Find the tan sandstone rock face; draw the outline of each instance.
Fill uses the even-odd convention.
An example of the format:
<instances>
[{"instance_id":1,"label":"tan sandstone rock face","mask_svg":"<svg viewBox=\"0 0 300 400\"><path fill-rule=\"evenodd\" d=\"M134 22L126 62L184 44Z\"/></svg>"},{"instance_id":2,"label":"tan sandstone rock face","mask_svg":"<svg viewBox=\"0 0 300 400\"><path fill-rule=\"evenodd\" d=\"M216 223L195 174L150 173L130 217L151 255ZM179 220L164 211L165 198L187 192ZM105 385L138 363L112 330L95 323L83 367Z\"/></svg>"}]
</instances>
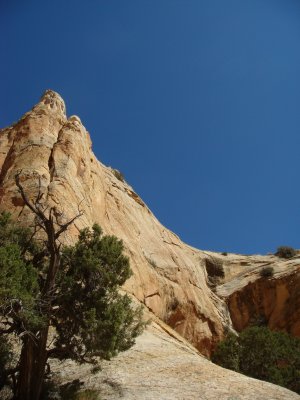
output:
<instances>
[{"instance_id":1,"label":"tan sandstone rock face","mask_svg":"<svg viewBox=\"0 0 300 400\"><path fill-rule=\"evenodd\" d=\"M136 347L120 356L98 376L98 383L105 378L105 371L117 370L117 387L122 387L126 399L214 399L220 397L228 400L253 398L262 399L293 399L299 396L269 384L253 380L215 366L199 355L179 334L203 354L207 356L228 328L243 329L257 316L266 318L271 328L283 329L299 336L299 273L300 259L296 257L290 261L283 261L273 256L242 256L231 254L225 255L197 250L185 244L173 233L161 225L142 200L127 183L122 181L116 171L101 164L92 153L90 136L77 116L66 117L64 102L58 94L47 90L39 103L16 124L0 131L0 210L9 210L24 223L31 224L32 216L24 206L13 179L19 171L23 187L29 196L34 199L39 189L39 179L44 202L55 207L68 219L77 214L79 207L84 213L64 236L65 243L73 243L79 230L96 222L100 224L106 234L113 234L123 239L134 274L124 288L148 309L155 321L139 339ZM219 260L223 265L225 276L214 288L208 286L208 280L205 264L207 259ZM66 378L83 374L83 369L67 364L68 368L62 372ZM274 266L274 276L267 279L261 279L260 271L267 264ZM105 399L119 399L122 395L112 390ZM94 384L94 380L86 373L86 382ZM147 369L152 377L146 382L145 376ZM170 386L162 392L162 383Z\"/></svg>"},{"instance_id":2,"label":"tan sandstone rock face","mask_svg":"<svg viewBox=\"0 0 300 400\"><path fill-rule=\"evenodd\" d=\"M1 131L1 154L2 160L1 179L0 208L10 210L24 221L29 221L31 216L23 206L22 199L16 189L14 175L21 170L21 181L27 193L34 199L38 189L38 177L41 177L41 187L46 203L55 206L69 218L77 214L79 206L85 213L70 229L65 240L71 242L76 236L79 229L97 222L101 225L105 233L116 235L123 240L130 258L134 276L126 283L126 290L131 293L159 318L167 322L205 354L209 354L216 341L222 337L224 325L229 324L225 304L207 287L205 271L201 262L203 254L181 242L177 236L161 225L141 199L127 183L117 179L113 170L102 165L93 154L89 135L78 117L74 116L67 119L63 100L55 92L47 91L39 103L14 126Z\"/></svg>"},{"instance_id":3,"label":"tan sandstone rock face","mask_svg":"<svg viewBox=\"0 0 300 400\"><path fill-rule=\"evenodd\" d=\"M66 361L63 365L55 362L52 366L53 371L57 371L60 377L67 381L75 379L84 380L87 387L99 391L101 399L106 400L223 400L295 400L300 398L297 394L278 386L250 378L219 367L198 354L196 350L183 339L173 334L164 326L154 320L150 327L138 338L135 346L109 362L104 362L101 371L95 375L91 374L88 365L79 368L74 363Z\"/></svg>"}]
</instances>

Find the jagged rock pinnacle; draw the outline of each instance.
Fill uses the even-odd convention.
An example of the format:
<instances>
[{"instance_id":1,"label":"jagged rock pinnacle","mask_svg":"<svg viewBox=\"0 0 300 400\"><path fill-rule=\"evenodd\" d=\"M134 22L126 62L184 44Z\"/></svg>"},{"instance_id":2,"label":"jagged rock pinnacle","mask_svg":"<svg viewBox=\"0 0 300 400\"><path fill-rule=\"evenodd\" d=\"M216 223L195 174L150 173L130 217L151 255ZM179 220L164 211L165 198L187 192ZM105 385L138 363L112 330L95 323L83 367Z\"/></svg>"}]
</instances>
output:
<instances>
[{"instance_id":1,"label":"jagged rock pinnacle","mask_svg":"<svg viewBox=\"0 0 300 400\"><path fill-rule=\"evenodd\" d=\"M49 106L50 108L66 115L66 108L65 103L61 96L56 92L52 90L48 89L44 93L41 98L40 102L44 104Z\"/></svg>"}]
</instances>

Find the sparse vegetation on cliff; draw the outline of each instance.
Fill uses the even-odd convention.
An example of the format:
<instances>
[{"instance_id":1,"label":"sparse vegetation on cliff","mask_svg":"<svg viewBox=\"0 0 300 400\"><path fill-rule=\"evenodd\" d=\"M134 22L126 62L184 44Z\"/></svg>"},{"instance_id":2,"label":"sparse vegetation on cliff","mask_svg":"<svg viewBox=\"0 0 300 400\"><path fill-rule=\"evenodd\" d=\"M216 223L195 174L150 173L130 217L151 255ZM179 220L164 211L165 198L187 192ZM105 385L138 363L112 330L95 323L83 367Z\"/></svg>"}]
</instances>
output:
<instances>
[{"instance_id":1,"label":"sparse vegetation on cliff","mask_svg":"<svg viewBox=\"0 0 300 400\"><path fill-rule=\"evenodd\" d=\"M274 268L270 266L266 267L264 267L260 272L260 276L264 278L272 277L274 273Z\"/></svg>"},{"instance_id":2,"label":"sparse vegetation on cliff","mask_svg":"<svg viewBox=\"0 0 300 400\"><path fill-rule=\"evenodd\" d=\"M283 386L300 394L300 339L290 336L285 333L272 331L265 327L248 327L238 336L230 334L224 341L220 342L212 357L212 361L224 367L241 373L254 378L267 381L278 385Z\"/></svg>"},{"instance_id":3,"label":"sparse vegetation on cliff","mask_svg":"<svg viewBox=\"0 0 300 400\"><path fill-rule=\"evenodd\" d=\"M287 246L282 246L278 247L276 252L275 255L282 258L286 258L286 259L294 257L297 254L295 249L291 247Z\"/></svg>"},{"instance_id":4,"label":"sparse vegetation on cliff","mask_svg":"<svg viewBox=\"0 0 300 400\"><path fill-rule=\"evenodd\" d=\"M126 181L125 180L124 176L121 171L120 171L116 169L112 169L112 171L115 177L122 182Z\"/></svg>"}]
</instances>

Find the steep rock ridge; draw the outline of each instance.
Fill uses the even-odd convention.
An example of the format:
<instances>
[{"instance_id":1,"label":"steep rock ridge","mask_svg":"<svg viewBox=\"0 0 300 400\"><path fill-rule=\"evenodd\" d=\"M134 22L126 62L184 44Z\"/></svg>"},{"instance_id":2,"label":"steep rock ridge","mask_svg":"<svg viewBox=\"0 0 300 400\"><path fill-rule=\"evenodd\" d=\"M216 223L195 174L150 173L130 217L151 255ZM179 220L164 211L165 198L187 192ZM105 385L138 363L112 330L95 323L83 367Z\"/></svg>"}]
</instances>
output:
<instances>
[{"instance_id":1,"label":"steep rock ridge","mask_svg":"<svg viewBox=\"0 0 300 400\"><path fill-rule=\"evenodd\" d=\"M219 398L240 400L245 399L299 399L297 394L264 382L260 382L223 369L207 361L188 342L192 344L204 354L208 355L216 342L222 337L225 328L232 327L227 303L236 329L246 326L258 309L261 314L261 298L254 292L243 294L246 288L261 282L260 271L268 263L277 264L274 277L265 280L260 292L269 285L275 288L284 281L285 289L267 301L268 305L276 303L276 315L286 315L280 324L296 335L299 330L299 291L297 291L299 279L299 262L296 258L288 262L269 256L242 256L231 254L225 255L197 250L181 242L179 238L160 224L140 198L128 184L119 180L113 169L103 166L94 156L89 135L77 116L66 118L64 102L58 94L48 90L37 105L13 126L0 131L0 210L11 210L14 216L26 223L31 223L32 216L23 206L22 200L15 187L14 175L21 170L22 183L30 197L34 198L39 190L39 181L45 203L54 206L67 217L73 217L81 208L85 213L65 236L65 241L71 243L81 228L98 221L106 233L114 234L123 239L135 274L127 283L125 289L146 306L153 321L144 334L138 338L137 345L108 364L104 363L102 371L91 376L87 365L79 367L68 362L53 365L64 381L77 378L85 379L87 386L101 389L101 396L106 399L212 399ZM223 262L225 276L220 285L211 290L207 285L205 262L208 258ZM251 307L246 300L252 297L256 299ZM273 327L277 327L278 319L274 318ZM294 303L294 309L290 309L290 303Z\"/></svg>"},{"instance_id":2,"label":"steep rock ridge","mask_svg":"<svg viewBox=\"0 0 300 400\"><path fill-rule=\"evenodd\" d=\"M300 256L296 256L289 260L281 259L275 256L255 256L241 257L235 256L231 269L237 270L237 264L242 265L238 272L233 278L217 288L217 294L227 302L234 328L238 331L241 331L256 320L264 320L268 325L270 329L285 331L295 336L300 337ZM267 267L273 267L273 275L267 278L261 276L261 271Z\"/></svg>"},{"instance_id":3,"label":"steep rock ridge","mask_svg":"<svg viewBox=\"0 0 300 400\"><path fill-rule=\"evenodd\" d=\"M40 102L15 125L0 132L1 163L0 186L0 210L9 209L17 216L29 223L31 215L24 207L14 182L14 175L21 170L21 180L26 191L33 199L39 189L39 179L45 202L50 205L54 206L68 218L78 213L78 207L84 211L83 215L65 236L65 242L72 242L80 229L96 222L100 224L106 233L115 235L123 239L130 258L134 275L126 284L126 290L131 293L159 318L167 322L179 333L192 343L203 353L208 355L216 342L223 336L224 326L231 325L225 304L206 286L206 274L203 262L205 254L181 242L177 236L161 225L144 203L129 185L116 177L113 170L102 165L93 154L89 135L77 116L66 118L64 102L58 94L48 90L43 96Z\"/></svg>"},{"instance_id":4,"label":"steep rock ridge","mask_svg":"<svg viewBox=\"0 0 300 400\"><path fill-rule=\"evenodd\" d=\"M14 183L14 175L21 170L21 180L27 192L33 199L39 189L39 179L45 202L55 207L67 217L76 215L79 207L85 214L73 225L64 238L66 242L72 242L81 228L98 221L106 233L114 234L123 239L130 257L134 275L124 287L150 310L193 344L204 354L208 355L215 344L223 335L224 327L231 327L230 313L235 329L240 330L247 326L256 317L265 317L271 328L284 329L299 336L300 315L299 298L299 270L300 260L297 256L291 261L285 261L273 256L242 256L231 254L226 256L216 253L200 251L181 242L177 236L161 225L142 200L127 183L120 180L114 170L106 167L97 160L91 149L90 136L77 116L66 117L65 103L58 94L49 90L42 97L40 102L14 125L0 131L0 210L8 209L28 224L32 217L24 205ZM223 265L225 276L221 285L212 290L207 286L206 259L219 260ZM274 276L270 279L262 279L259 272L267 265L274 265Z\"/></svg>"},{"instance_id":5,"label":"steep rock ridge","mask_svg":"<svg viewBox=\"0 0 300 400\"><path fill-rule=\"evenodd\" d=\"M62 127L66 120L64 103L59 100L53 92L47 91L39 103L31 111L27 113L14 125L1 131L0 141L1 154L0 175L1 199L8 198L11 203L10 208L13 206L21 206L22 202L20 197L16 192L14 176L18 171L22 170L22 177L23 185L30 194L34 196L38 188L37 180L33 178L41 177L42 191L47 188L50 180L49 167L52 154L52 149ZM4 205L9 207L9 203Z\"/></svg>"}]
</instances>

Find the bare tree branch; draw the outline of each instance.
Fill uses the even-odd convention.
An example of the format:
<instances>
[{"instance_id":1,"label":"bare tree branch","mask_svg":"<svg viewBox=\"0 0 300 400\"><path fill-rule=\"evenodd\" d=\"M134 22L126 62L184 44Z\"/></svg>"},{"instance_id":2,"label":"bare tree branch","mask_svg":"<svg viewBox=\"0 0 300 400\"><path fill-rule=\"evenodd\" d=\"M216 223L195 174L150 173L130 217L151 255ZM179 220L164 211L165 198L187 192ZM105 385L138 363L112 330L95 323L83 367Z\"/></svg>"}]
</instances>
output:
<instances>
[{"instance_id":1,"label":"bare tree branch","mask_svg":"<svg viewBox=\"0 0 300 400\"><path fill-rule=\"evenodd\" d=\"M74 223L74 221L83 215L83 213L81 210L77 215L67 222L65 224L61 225L61 228L57 231L55 235L55 239L58 239L61 234L68 229L69 226Z\"/></svg>"},{"instance_id":2,"label":"bare tree branch","mask_svg":"<svg viewBox=\"0 0 300 400\"><path fill-rule=\"evenodd\" d=\"M20 181L20 177L22 170L20 170L15 176L15 181L24 202L39 220L35 223L48 234L54 232L54 240L57 240L61 234L67 230L69 226L73 224L75 220L82 216L84 212L79 208L83 200L79 203L78 208L78 213L72 218L63 224L58 221L58 217L62 215L62 213L58 213L55 207L50 207L42 204L41 201L43 197L43 193L41 191L41 179L39 175L38 194L34 202L35 203L31 202L26 194L22 185ZM59 228L55 233L54 224L54 217L55 219L55 224L59 226L60 230ZM47 217L46 212L49 208L49 213Z\"/></svg>"}]
</instances>

